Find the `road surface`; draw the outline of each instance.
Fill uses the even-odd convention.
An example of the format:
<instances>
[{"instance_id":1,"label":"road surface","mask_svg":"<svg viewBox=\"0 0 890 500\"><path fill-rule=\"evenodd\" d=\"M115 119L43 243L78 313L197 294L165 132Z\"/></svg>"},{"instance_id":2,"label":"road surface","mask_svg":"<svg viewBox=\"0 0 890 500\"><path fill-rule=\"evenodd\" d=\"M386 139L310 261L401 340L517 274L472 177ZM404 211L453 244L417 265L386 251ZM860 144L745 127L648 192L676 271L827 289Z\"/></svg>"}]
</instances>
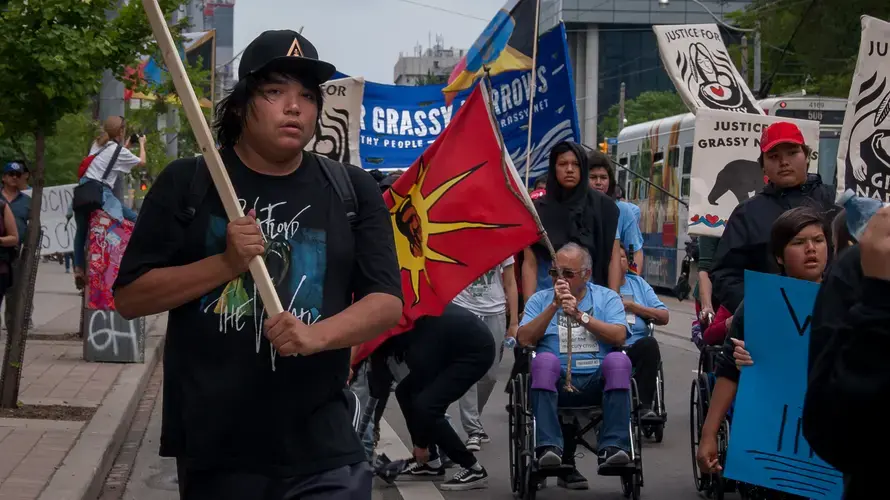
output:
<instances>
[{"instance_id":1,"label":"road surface","mask_svg":"<svg viewBox=\"0 0 890 500\"><path fill-rule=\"evenodd\" d=\"M662 298L671 310L671 324L661 328L657 337L660 343L666 379L665 386L668 420L663 443L658 444L645 439L643 450L645 485L642 492L642 498L656 500L679 500L700 498L693 487L689 433L689 390L698 359L698 351L689 341L689 326L692 320L691 303ZM157 457L160 428L161 399L149 390L133 423L133 429L118 458L101 500L174 500L178 499L174 461ZM442 492L432 483L408 483L388 488L378 483L374 493L374 500L513 499L510 489L507 432L506 395L503 390L512 365L512 355L508 353L500 366L498 384L483 414L483 423L492 440L476 455L490 474L488 489L465 492ZM557 487L555 478L549 479L548 487L537 495L539 499L588 498L595 497L602 500L623 499L619 478L596 476L596 456L582 449L578 462L580 471L589 479L590 491L570 491ZM390 458L406 458L411 443L397 401L393 397L385 415L381 445ZM449 409L452 416L458 417L457 407Z\"/></svg>"}]
</instances>

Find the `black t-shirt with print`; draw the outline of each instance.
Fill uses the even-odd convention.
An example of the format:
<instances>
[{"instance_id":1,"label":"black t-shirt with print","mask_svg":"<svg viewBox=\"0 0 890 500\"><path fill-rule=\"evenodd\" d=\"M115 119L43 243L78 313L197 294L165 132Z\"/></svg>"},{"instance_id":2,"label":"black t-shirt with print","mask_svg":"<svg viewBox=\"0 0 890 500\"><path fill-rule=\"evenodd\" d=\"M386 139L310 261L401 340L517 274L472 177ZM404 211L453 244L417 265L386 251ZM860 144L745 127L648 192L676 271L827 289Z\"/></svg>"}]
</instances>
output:
<instances>
[{"instance_id":1,"label":"black t-shirt with print","mask_svg":"<svg viewBox=\"0 0 890 500\"><path fill-rule=\"evenodd\" d=\"M170 311L164 360L164 398L161 455L176 457L193 468L220 467L285 476L309 474L359 462L366 459L352 426L344 391L349 369L349 349L324 352L309 357L276 357L262 333L264 311L249 272L200 298ZM253 208L267 241L266 262L283 306L308 325L339 313L355 300L374 292L402 296L390 217L372 176L356 167L347 167L357 198L358 216L351 231L345 208L314 157L306 153L300 168L286 176L263 175L247 168L232 149L220 151L245 213ZM220 199L211 185L191 224L185 227L178 217L186 204L197 161L183 158L170 164L161 174L146 197L120 268L116 287L126 286L154 268L184 265L225 251L227 220Z\"/></svg>"}]
</instances>

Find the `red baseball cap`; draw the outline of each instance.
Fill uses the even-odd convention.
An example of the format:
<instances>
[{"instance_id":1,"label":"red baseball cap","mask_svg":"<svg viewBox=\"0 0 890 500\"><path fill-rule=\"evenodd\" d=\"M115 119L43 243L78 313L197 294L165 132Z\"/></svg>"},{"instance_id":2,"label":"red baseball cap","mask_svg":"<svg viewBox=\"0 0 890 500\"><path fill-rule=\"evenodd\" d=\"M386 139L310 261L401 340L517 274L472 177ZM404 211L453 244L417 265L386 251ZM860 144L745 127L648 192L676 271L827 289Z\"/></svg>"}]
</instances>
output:
<instances>
[{"instance_id":1,"label":"red baseball cap","mask_svg":"<svg viewBox=\"0 0 890 500\"><path fill-rule=\"evenodd\" d=\"M761 151L765 153L780 144L785 143L804 145L805 143L802 133L798 126L789 122L776 122L763 129L761 137Z\"/></svg>"}]
</instances>

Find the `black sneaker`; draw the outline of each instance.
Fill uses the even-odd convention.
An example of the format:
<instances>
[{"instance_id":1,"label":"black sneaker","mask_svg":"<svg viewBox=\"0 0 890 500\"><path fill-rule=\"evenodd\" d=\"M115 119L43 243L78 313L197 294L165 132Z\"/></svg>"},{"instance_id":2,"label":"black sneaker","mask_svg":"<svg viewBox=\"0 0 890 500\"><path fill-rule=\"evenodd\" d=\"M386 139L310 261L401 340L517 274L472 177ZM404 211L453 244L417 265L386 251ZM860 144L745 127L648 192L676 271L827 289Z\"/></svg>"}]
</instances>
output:
<instances>
[{"instance_id":1,"label":"black sneaker","mask_svg":"<svg viewBox=\"0 0 890 500\"><path fill-rule=\"evenodd\" d=\"M452 479L445 482L441 485L441 489L445 491L463 491L475 489L483 489L488 487L488 475L485 469L481 467L478 471L471 468L467 469L462 469L455 474Z\"/></svg>"},{"instance_id":2,"label":"black sneaker","mask_svg":"<svg viewBox=\"0 0 890 500\"><path fill-rule=\"evenodd\" d=\"M608 447L600 451L598 458L599 469L601 470L605 468L614 467L618 467L628 465L631 461L627 452L616 447Z\"/></svg>"},{"instance_id":3,"label":"black sneaker","mask_svg":"<svg viewBox=\"0 0 890 500\"><path fill-rule=\"evenodd\" d=\"M583 475L579 473L577 469L573 469L569 474L564 477L558 477L557 482L558 486L561 487L572 490L585 490L589 488L588 480Z\"/></svg>"},{"instance_id":4,"label":"black sneaker","mask_svg":"<svg viewBox=\"0 0 890 500\"><path fill-rule=\"evenodd\" d=\"M471 452L477 452L481 450L481 446L482 442L480 435L470 435L465 444L466 449Z\"/></svg>"},{"instance_id":5,"label":"black sneaker","mask_svg":"<svg viewBox=\"0 0 890 500\"><path fill-rule=\"evenodd\" d=\"M488 435L484 432L482 432L477 435L482 443L485 444L490 443L491 440L489 435Z\"/></svg>"},{"instance_id":6,"label":"black sneaker","mask_svg":"<svg viewBox=\"0 0 890 500\"><path fill-rule=\"evenodd\" d=\"M536 452L539 467L544 468L558 468L562 463L562 459L558 448L551 446L546 446L538 449Z\"/></svg>"},{"instance_id":7,"label":"black sneaker","mask_svg":"<svg viewBox=\"0 0 890 500\"><path fill-rule=\"evenodd\" d=\"M439 480L444 479L445 472L445 468L441 466L437 467L432 466L428 463L422 464L413 459L408 462L403 470L399 474L396 479L399 481L426 480Z\"/></svg>"}]
</instances>

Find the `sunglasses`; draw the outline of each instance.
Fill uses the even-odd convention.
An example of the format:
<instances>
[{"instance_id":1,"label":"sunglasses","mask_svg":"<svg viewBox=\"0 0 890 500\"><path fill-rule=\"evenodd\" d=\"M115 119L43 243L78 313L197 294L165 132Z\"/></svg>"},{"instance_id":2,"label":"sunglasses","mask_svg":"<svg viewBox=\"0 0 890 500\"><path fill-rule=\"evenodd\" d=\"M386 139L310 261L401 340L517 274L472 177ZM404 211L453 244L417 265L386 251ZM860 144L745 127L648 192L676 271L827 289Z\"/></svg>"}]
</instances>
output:
<instances>
[{"instance_id":1,"label":"sunglasses","mask_svg":"<svg viewBox=\"0 0 890 500\"><path fill-rule=\"evenodd\" d=\"M581 276L586 270L579 270L563 269L562 274L564 278L571 279L575 278L577 276ZM555 278L559 278L559 271L555 268L551 268L548 272L551 277Z\"/></svg>"}]
</instances>

